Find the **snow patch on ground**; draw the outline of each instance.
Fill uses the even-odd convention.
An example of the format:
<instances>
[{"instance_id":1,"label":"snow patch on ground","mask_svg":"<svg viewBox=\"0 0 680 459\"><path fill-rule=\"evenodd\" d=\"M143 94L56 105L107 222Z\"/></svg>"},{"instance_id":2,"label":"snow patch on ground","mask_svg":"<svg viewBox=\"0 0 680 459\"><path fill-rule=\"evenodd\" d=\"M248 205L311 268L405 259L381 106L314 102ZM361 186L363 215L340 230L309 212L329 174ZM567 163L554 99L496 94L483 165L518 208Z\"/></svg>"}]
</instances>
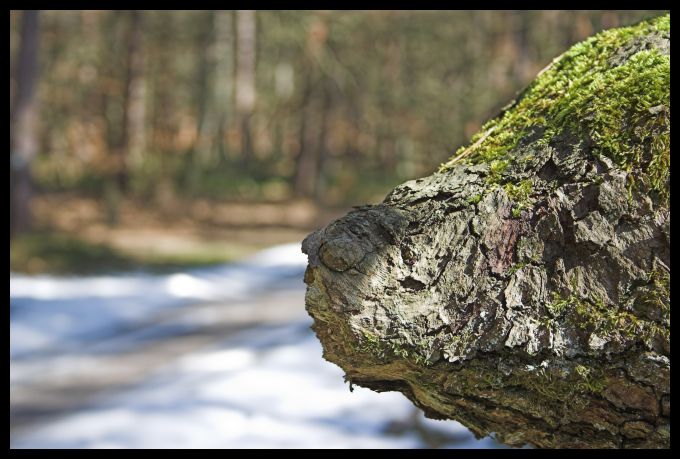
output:
<instances>
[{"instance_id":1,"label":"snow patch on ground","mask_svg":"<svg viewBox=\"0 0 680 459\"><path fill-rule=\"evenodd\" d=\"M54 352L59 349L76 346L89 339L111 333L149 318L156 312L201 301L223 301L239 299L288 279L302 277L306 263L306 257L301 251L299 244L286 244L262 251L244 262L163 275L144 273L80 277L32 276L10 273L10 359L44 351Z\"/></svg>"},{"instance_id":2,"label":"snow patch on ground","mask_svg":"<svg viewBox=\"0 0 680 459\"><path fill-rule=\"evenodd\" d=\"M485 448L500 446L491 437L478 441L460 423L426 420L401 393L377 393L358 387L351 393L339 368L323 360L321 346L309 328L311 318L285 325L254 327L231 336L216 344L175 359L132 388L99 397L95 402L52 421L40 424L11 437L11 448L307 448L409 448L430 446L413 426L414 421L423 429L443 436L439 444L445 447ZM96 342L120 329L153 322L154 314L197 302L239 299L267 289L269 293L289 288L302 288L301 278L307 260L296 243L272 248L241 263L166 275L137 273L112 276L74 277L28 276L10 274L10 398L13 384L26 384L39 377L47 364L69 371L79 365L97 365Z\"/></svg>"},{"instance_id":3,"label":"snow patch on ground","mask_svg":"<svg viewBox=\"0 0 680 459\"><path fill-rule=\"evenodd\" d=\"M415 431L398 434L389 434L391 424L412 422L415 408L399 393L378 394L358 386L352 393L342 381L342 371L322 359L320 345L308 328L309 321L266 330L254 329L222 344L182 358L158 372L145 383L20 437L12 443L15 448L381 448L414 448L428 446ZM418 413L418 421L426 430L434 428L449 441L443 441L442 447L482 448L499 447L492 438L478 440L459 423L427 420ZM280 338L272 342L271 334Z\"/></svg>"}]
</instances>

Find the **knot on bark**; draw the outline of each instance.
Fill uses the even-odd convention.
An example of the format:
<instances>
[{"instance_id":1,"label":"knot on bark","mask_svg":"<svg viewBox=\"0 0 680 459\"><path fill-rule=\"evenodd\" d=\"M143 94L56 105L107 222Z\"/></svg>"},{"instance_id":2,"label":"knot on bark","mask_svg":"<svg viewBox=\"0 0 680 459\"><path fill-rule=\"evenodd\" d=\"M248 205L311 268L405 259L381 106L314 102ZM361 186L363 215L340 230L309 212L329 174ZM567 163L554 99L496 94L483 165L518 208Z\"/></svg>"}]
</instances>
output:
<instances>
[{"instance_id":1,"label":"knot on bark","mask_svg":"<svg viewBox=\"0 0 680 459\"><path fill-rule=\"evenodd\" d=\"M409 223L408 218L399 210L382 204L373 206L361 206L347 215L333 222L323 230L312 233L302 242L302 251L309 255L310 265L314 267L319 265L319 261L326 267L335 272L343 272L360 264L365 257L367 253L371 253L386 245L399 243Z\"/></svg>"},{"instance_id":2,"label":"knot on bark","mask_svg":"<svg viewBox=\"0 0 680 459\"><path fill-rule=\"evenodd\" d=\"M323 264L330 269L338 272L342 272L357 265L365 257L365 252L360 243L354 239L351 235L343 234L342 236L326 242L319 248L319 256Z\"/></svg>"}]
</instances>

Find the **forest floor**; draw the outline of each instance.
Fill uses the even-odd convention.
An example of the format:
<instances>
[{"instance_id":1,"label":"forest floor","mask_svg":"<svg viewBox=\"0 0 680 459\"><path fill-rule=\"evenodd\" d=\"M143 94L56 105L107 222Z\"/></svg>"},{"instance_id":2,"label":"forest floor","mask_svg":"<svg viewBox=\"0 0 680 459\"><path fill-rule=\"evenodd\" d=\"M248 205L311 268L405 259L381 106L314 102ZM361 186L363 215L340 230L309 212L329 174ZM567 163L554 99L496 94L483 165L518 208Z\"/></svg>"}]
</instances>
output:
<instances>
[{"instance_id":1,"label":"forest floor","mask_svg":"<svg viewBox=\"0 0 680 459\"><path fill-rule=\"evenodd\" d=\"M121 201L117 223L111 224L104 201L68 193L51 193L34 199L35 230L12 240L10 262L12 272L33 273L82 274L141 269L158 272L235 261L272 245L302 241L307 234L347 212L347 207L326 208L307 200L291 200L283 202L220 202L201 199L190 201L176 201L165 209L130 199Z\"/></svg>"}]
</instances>

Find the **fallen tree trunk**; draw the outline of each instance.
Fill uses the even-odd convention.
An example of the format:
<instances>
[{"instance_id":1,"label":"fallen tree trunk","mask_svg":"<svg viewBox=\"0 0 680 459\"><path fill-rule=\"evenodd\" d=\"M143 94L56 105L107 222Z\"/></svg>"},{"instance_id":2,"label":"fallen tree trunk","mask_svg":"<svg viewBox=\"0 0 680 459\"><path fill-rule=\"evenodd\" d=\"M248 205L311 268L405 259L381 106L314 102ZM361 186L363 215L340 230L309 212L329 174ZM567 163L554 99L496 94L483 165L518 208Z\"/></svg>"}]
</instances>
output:
<instances>
[{"instance_id":1,"label":"fallen tree trunk","mask_svg":"<svg viewBox=\"0 0 680 459\"><path fill-rule=\"evenodd\" d=\"M347 382L380 391L400 391L433 419L456 419L480 436L494 432L501 442L517 446L529 444L539 447L670 447L670 213L669 209L670 19L666 16L628 28L609 30L574 47L552 63L506 111L492 121L438 173L397 186L380 205L360 207L304 239L303 250L308 256L306 306L324 350L324 357L345 369Z\"/></svg>"}]
</instances>

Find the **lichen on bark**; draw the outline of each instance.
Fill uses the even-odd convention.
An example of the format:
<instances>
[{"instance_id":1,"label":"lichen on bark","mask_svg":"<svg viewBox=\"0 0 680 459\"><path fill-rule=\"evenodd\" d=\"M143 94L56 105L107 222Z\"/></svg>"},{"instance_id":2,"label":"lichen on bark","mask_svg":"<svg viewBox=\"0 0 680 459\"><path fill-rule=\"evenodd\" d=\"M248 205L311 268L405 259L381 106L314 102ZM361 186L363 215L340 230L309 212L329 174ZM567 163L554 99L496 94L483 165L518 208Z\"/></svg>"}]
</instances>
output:
<instances>
[{"instance_id":1,"label":"lichen on bark","mask_svg":"<svg viewBox=\"0 0 680 459\"><path fill-rule=\"evenodd\" d=\"M379 391L399 390L433 418L459 420L479 436L494 432L501 441L517 446L528 443L540 447L667 447L670 443L670 218L668 185L670 105L669 88L670 18L666 16L628 28L609 30L573 47L551 65L498 117L491 121L436 174L397 186L380 205L360 207L304 239L303 251L308 254L306 306L324 350L324 357L345 369L347 381Z\"/></svg>"}]
</instances>

